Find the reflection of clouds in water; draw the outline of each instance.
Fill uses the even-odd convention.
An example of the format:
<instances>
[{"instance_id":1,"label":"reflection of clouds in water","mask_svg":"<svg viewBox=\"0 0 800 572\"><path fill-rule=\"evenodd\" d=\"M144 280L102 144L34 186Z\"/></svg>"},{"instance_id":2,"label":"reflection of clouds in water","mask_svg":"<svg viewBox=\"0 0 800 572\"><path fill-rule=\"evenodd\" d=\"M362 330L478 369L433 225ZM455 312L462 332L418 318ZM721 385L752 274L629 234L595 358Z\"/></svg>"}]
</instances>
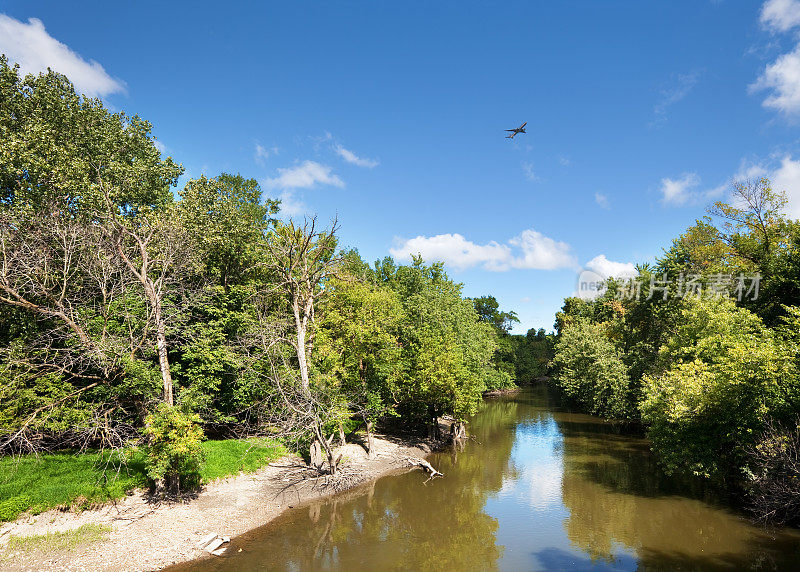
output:
<instances>
[{"instance_id":1,"label":"reflection of clouds in water","mask_svg":"<svg viewBox=\"0 0 800 572\"><path fill-rule=\"evenodd\" d=\"M505 479L499 492L499 496L514 496L522 500L534 510L546 510L561 503L561 493L563 474L563 465L561 454L563 438L554 419L548 418L535 423L518 426L515 443L511 453L511 461L516 469L515 478Z\"/></svg>"}]
</instances>

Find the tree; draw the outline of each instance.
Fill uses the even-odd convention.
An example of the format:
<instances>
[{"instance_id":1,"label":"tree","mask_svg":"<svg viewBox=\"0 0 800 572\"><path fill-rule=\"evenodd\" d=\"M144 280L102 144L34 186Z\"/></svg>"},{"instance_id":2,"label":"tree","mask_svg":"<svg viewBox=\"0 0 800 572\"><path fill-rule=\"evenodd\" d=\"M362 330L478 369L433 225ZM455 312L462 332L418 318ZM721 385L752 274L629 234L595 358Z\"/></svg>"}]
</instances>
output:
<instances>
[{"instance_id":1,"label":"tree","mask_svg":"<svg viewBox=\"0 0 800 572\"><path fill-rule=\"evenodd\" d=\"M691 301L684 310L682 322L659 353L660 371L644 377L642 417L650 426L649 435L666 468L671 471L685 471L721 481L731 478L741 478L746 465L745 449L753 444L753 440L764 428L766 416L787 410L786 395L796 394L796 374L788 355L782 351L774 336L752 312L738 307L727 297Z\"/></svg>"},{"instance_id":2,"label":"tree","mask_svg":"<svg viewBox=\"0 0 800 572\"><path fill-rule=\"evenodd\" d=\"M480 320L492 324L501 335L508 335L514 323L520 323L517 315L514 311L508 312L500 311L499 307L499 303L494 296L487 295L481 297L472 299L476 311Z\"/></svg>"},{"instance_id":3,"label":"tree","mask_svg":"<svg viewBox=\"0 0 800 572\"><path fill-rule=\"evenodd\" d=\"M274 288L288 305L293 319L291 327L292 335L287 338L294 350L300 377L300 394L290 398L288 392L283 392L288 401L298 401L298 405L286 404L298 410L306 412L316 443L325 449L331 473L336 474L336 463L330 441L324 437L325 410L331 408L323 406L327 400L319 398L327 393L320 390L316 396L314 390L325 388L312 388L309 372L310 357L316 325L315 317L316 307L328 292L326 287L328 280L334 277L340 260L336 255L336 232L339 226L335 220L330 230L316 231L316 219L304 220L303 226L290 221L279 225L266 242L268 256L267 267L276 278Z\"/></svg>"},{"instance_id":4,"label":"tree","mask_svg":"<svg viewBox=\"0 0 800 572\"><path fill-rule=\"evenodd\" d=\"M107 428L110 411L130 415L130 406L139 408L139 399L149 397L149 375L135 362L143 348L132 328L146 327L148 320L137 312L129 276L121 267L98 224L110 208L120 216L135 217L138 212L168 204L173 199L169 190L183 170L170 159L162 159L153 142L150 124L136 117L109 113L99 101L79 96L65 76L53 72L21 78L17 67L10 67L5 57L0 57L0 208L0 233L5 256L0 287L4 303L36 316L39 321L12 350L14 359L6 363L5 375L35 396L48 379L50 401L37 406L34 398L23 408L29 415L19 429L26 429L57 412L82 411L84 421L100 414ZM60 384L73 384L74 390L54 391ZM138 393L134 403L108 401L129 398ZM129 329L127 333L119 327L123 320ZM126 321L129 310L136 315Z\"/></svg>"},{"instance_id":5,"label":"tree","mask_svg":"<svg viewBox=\"0 0 800 572\"><path fill-rule=\"evenodd\" d=\"M562 331L556 344L554 360L555 380L568 396L583 405L588 412L614 418L623 419L629 417L633 412L634 396L630 395L630 382L627 370L616 347L607 337L606 328L599 324L591 323L583 318L573 322Z\"/></svg>"},{"instance_id":6,"label":"tree","mask_svg":"<svg viewBox=\"0 0 800 572\"><path fill-rule=\"evenodd\" d=\"M328 306L323 315L316 343L315 354L316 368L320 375L335 376L349 402L350 409L363 420L367 434L367 449L370 456L373 451L373 434L375 422L392 410L391 393L398 384L400 373L400 347L396 335L402 321L402 307L396 292L351 275L332 280L329 286L331 293Z\"/></svg>"},{"instance_id":7,"label":"tree","mask_svg":"<svg viewBox=\"0 0 800 572\"><path fill-rule=\"evenodd\" d=\"M446 275L440 262L427 267L420 258L415 258L412 265L398 267L388 263L378 265L378 276L384 276L390 286L397 291L403 306L404 322L399 334L403 374L394 395L399 409L414 419L426 421L433 432L438 431L437 418L445 414L453 415L462 421L476 410L482 392L485 388L484 380L495 371L490 361L496 349L493 327L479 319L471 301L461 297L461 285L453 282Z\"/></svg>"}]
</instances>

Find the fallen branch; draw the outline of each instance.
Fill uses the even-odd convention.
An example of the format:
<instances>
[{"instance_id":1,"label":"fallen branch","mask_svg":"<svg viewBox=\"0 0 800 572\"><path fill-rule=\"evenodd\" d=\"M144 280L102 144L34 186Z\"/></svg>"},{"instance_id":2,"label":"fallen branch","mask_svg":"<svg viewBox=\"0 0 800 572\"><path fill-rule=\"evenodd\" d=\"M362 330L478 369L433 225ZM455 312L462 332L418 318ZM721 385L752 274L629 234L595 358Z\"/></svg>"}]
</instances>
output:
<instances>
[{"instance_id":1,"label":"fallen branch","mask_svg":"<svg viewBox=\"0 0 800 572\"><path fill-rule=\"evenodd\" d=\"M428 473L432 476L445 476L437 470L426 460L415 457L409 457L405 459L413 466L415 465L421 467L424 471Z\"/></svg>"}]
</instances>

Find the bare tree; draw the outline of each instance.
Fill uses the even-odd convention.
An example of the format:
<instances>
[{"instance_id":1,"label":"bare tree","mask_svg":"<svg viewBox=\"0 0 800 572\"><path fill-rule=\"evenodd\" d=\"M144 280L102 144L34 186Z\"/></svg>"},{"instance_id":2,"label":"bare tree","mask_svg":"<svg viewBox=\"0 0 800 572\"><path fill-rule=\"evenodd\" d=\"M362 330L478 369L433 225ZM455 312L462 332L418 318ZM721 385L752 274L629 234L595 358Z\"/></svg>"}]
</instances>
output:
<instances>
[{"instance_id":1,"label":"bare tree","mask_svg":"<svg viewBox=\"0 0 800 572\"><path fill-rule=\"evenodd\" d=\"M106 212L99 224L114 251L132 277L141 285L155 331L156 347L163 387L163 401L174 406L174 392L169 360L166 334L168 321L165 311L165 297L187 280L196 264L196 253L189 235L171 204L158 209L140 208L134 213L123 212L112 200L107 188L103 186L106 205Z\"/></svg>"},{"instance_id":2,"label":"bare tree","mask_svg":"<svg viewBox=\"0 0 800 572\"><path fill-rule=\"evenodd\" d=\"M326 452L331 472L335 474L337 461L334 457L330 439L326 438L323 433L325 406L321 407L325 402L312 388L309 375L309 364L313 343L316 305L324 298L326 281L335 275L340 261L336 253L336 234L339 224L334 220L329 230L317 231L315 218L311 218L298 225L291 221L281 225L265 240L268 256L267 267L277 279L272 292L278 292L290 307L293 321L291 327L286 330L292 333L284 338L293 348L297 361L300 380L300 391L291 393L279 385L283 397L292 410L307 422L307 428L313 432L315 442L311 448L321 446Z\"/></svg>"},{"instance_id":3,"label":"bare tree","mask_svg":"<svg viewBox=\"0 0 800 572\"><path fill-rule=\"evenodd\" d=\"M63 205L52 204L38 212L3 210L0 214L0 302L31 313L44 325L23 351L17 351L12 347L3 349L3 366L10 377L25 385L44 375L55 374L72 383L76 390L24 414L17 430L0 444L0 449L10 445L29 450L35 450L44 437L37 429L48 417L99 385L112 383L123 374L119 358L120 342L108 329L109 307L124 296L126 284L112 258L103 249L103 240L98 228L75 219ZM91 435L103 441L112 441L113 425L108 422L71 430L72 436ZM108 421L110 404L96 403L93 415ZM97 432L104 428L108 430L107 435Z\"/></svg>"}]
</instances>

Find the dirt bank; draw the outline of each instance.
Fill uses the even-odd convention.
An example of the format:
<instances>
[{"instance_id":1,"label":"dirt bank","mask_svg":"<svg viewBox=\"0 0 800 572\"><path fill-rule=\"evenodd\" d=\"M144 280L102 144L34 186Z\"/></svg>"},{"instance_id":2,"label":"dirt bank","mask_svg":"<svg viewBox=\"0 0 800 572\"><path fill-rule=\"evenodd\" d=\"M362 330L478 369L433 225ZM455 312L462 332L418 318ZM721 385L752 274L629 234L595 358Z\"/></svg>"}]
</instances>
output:
<instances>
[{"instance_id":1,"label":"dirt bank","mask_svg":"<svg viewBox=\"0 0 800 572\"><path fill-rule=\"evenodd\" d=\"M380 436L375 441L375 453L370 460L361 445L349 444L339 449L343 456L342 470L336 478L315 475L297 457L286 457L254 473L225 479L208 485L194 498L176 502L153 503L142 490L113 505L80 513L49 511L33 517L26 517L0 527L0 568L7 570L107 570L133 571L156 570L166 566L200 557L214 558L195 546L200 539L211 533L232 537L267 523L289 508L356 486L384 475L414 469L408 458L424 458L431 450L425 441ZM8 546L8 538L74 530L85 524L98 524L112 527L108 539L57 553L12 551Z\"/></svg>"}]
</instances>

